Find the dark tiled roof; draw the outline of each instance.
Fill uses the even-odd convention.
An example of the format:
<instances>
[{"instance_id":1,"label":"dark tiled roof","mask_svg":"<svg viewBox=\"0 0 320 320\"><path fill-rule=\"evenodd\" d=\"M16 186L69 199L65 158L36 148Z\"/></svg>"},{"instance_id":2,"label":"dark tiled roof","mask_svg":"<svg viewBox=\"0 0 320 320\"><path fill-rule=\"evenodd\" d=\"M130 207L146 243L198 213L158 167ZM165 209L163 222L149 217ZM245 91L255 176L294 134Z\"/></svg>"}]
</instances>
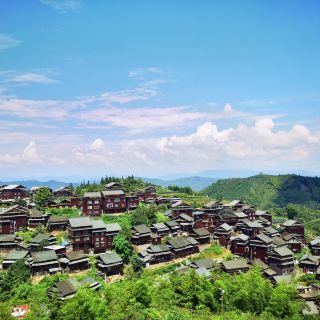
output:
<instances>
[{"instance_id":1,"label":"dark tiled roof","mask_svg":"<svg viewBox=\"0 0 320 320\"><path fill-rule=\"evenodd\" d=\"M151 233L151 230L144 224L140 225L137 225L132 227L134 231L139 232L137 233L141 234Z\"/></svg>"},{"instance_id":2,"label":"dark tiled roof","mask_svg":"<svg viewBox=\"0 0 320 320\"><path fill-rule=\"evenodd\" d=\"M101 254L99 256L102 261L105 265L110 265L115 264L122 263L122 258L115 252L109 252Z\"/></svg>"}]
</instances>

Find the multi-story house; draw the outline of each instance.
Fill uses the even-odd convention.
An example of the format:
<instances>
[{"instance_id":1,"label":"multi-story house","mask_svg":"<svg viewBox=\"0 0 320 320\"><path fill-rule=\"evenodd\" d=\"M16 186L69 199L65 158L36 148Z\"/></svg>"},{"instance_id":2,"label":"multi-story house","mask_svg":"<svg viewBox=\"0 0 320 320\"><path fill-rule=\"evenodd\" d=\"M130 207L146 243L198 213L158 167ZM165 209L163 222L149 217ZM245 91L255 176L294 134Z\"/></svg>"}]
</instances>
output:
<instances>
[{"instance_id":1,"label":"multi-story house","mask_svg":"<svg viewBox=\"0 0 320 320\"><path fill-rule=\"evenodd\" d=\"M269 252L274 245L272 239L264 234L261 233L249 239L249 256L251 260L259 258L263 261L265 261L266 257L267 257Z\"/></svg>"},{"instance_id":2,"label":"multi-story house","mask_svg":"<svg viewBox=\"0 0 320 320\"><path fill-rule=\"evenodd\" d=\"M86 192L84 195L83 199L82 210L84 215L97 216L101 215L103 211L104 205L104 201L101 192Z\"/></svg>"},{"instance_id":3,"label":"multi-story house","mask_svg":"<svg viewBox=\"0 0 320 320\"><path fill-rule=\"evenodd\" d=\"M172 217L175 218L179 217L182 214L188 215L189 217L193 217L192 211L193 213L193 208L192 206L188 204L181 201L181 200L176 202L171 205L172 213Z\"/></svg>"},{"instance_id":4,"label":"multi-story house","mask_svg":"<svg viewBox=\"0 0 320 320\"><path fill-rule=\"evenodd\" d=\"M221 245L227 247L229 243L231 236L231 234L233 227L226 223L224 223L214 229L214 239L216 239L219 243Z\"/></svg>"},{"instance_id":5,"label":"multi-story house","mask_svg":"<svg viewBox=\"0 0 320 320\"><path fill-rule=\"evenodd\" d=\"M14 206L7 208L0 208L0 234L7 234L14 233L21 230L22 228L27 227L28 222L29 212L27 208L22 207L18 205L14 205Z\"/></svg>"},{"instance_id":6,"label":"multi-story house","mask_svg":"<svg viewBox=\"0 0 320 320\"><path fill-rule=\"evenodd\" d=\"M73 191L71 187L65 186L66 187L61 187L53 191L54 198L55 197L69 197L73 196Z\"/></svg>"},{"instance_id":7,"label":"multi-story house","mask_svg":"<svg viewBox=\"0 0 320 320\"><path fill-rule=\"evenodd\" d=\"M92 221L89 217L77 217L73 218L69 218L68 221L67 228L72 246L73 250L76 251L81 250L85 252L89 252L91 248L92 244L92 232L93 228Z\"/></svg>"},{"instance_id":8,"label":"multi-story house","mask_svg":"<svg viewBox=\"0 0 320 320\"><path fill-rule=\"evenodd\" d=\"M280 247L276 247L271 249L268 255L267 261L270 267L278 273L276 274L290 274L293 272L294 268L294 258L293 253L288 247L284 246Z\"/></svg>"},{"instance_id":9,"label":"multi-story house","mask_svg":"<svg viewBox=\"0 0 320 320\"><path fill-rule=\"evenodd\" d=\"M230 251L235 255L246 257L248 254L249 248L248 246L249 236L248 236L244 234L240 234L236 236L230 238Z\"/></svg>"},{"instance_id":10,"label":"multi-story house","mask_svg":"<svg viewBox=\"0 0 320 320\"><path fill-rule=\"evenodd\" d=\"M126 195L126 209L129 211L136 209L139 205L140 201L138 196L133 194L129 194L131 195Z\"/></svg>"},{"instance_id":11,"label":"multi-story house","mask_svg":"<svg viewBox=\"0 0 320 320\"><path fill-rule=\"evenodd\" d=\"M109 189L111 190L102 191L102 193L104 204L104 212L109 213L116 213L125 212L127 207L126 198L126 196L123 190L119 189Z\"/></svg>"},{"instance_id":12,"label":"multi-story house","mask_svg":"<svg viewBox=\"0 0 320 320\"><path fill-rule=\"evenodd\" d=\"M281 233L283 236L289 234L293 234L298 235L303 238L304 238L304 225L300 222L293 220L287 220L281 224Z\"/></svg>"},{"instance_id":13,"label":"multi-story house","mask_svg":"<svg viewBox=\"0 0 320 320\"><path fill-rule=\"evenodd\" d=\"M0 188L0 199L3 200L16 200L23 199L28 197L28 192L27 188L21 185L5 185Z\"/></svg>"}]
</instances>

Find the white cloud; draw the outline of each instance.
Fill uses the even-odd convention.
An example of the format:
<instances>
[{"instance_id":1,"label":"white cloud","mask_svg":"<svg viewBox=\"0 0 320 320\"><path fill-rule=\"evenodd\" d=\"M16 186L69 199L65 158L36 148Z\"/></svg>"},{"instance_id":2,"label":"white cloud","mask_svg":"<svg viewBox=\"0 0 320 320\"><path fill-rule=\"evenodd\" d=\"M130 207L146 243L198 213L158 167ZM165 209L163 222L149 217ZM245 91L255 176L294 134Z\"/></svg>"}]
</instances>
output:
<instances>
[{"instance_id":1,"label":"white cloud","mask_svg":"<svg viewBox=\"0 0 320 320\"><path fill-rule=\"evenodd\" d=\"M61 12L72 11L80 9L82 5L82 1L80 0L38 0L42 3L56 10Z\"/></svg>"},{"instance_id":2,"label":"white cloud","mask_svg":"<svg viewBox=\"0 0 320 320\"><path fill-rule=\"evenodd\" d=\"M26 83L32 83L45 84L56 83L57 81L48 77L48 76L41 74L30 72L26 72L28 73L18 74L5 80L5 82L9 82Z\"/></svg>"},{"instance_id":3,"label":"white cloud","mask_svg":"<svg viewBox=\"0 0 320 320\"><path fill-rule=\"evenodd\" d=\"M21 41L10 36L2 33L0 33L0 49L5 49L13 47L15 47L21 44Z\"/></svg>"},{"instance_id":4,"label":"white cloud","mask_svg":"<svg viewBox=\"0 0 320 320\"><path fill-rule=\"evenodd\" d=\"M207 122L199 126L194 133L182 136L169 136L156 139L139 139L123 141L110 148L103 147L93 150L91 146L76 149L75 156L80 160L86 163L95 163L112 169L125 171L129 168L134 172L150 171L155 172L182 172L186 171L193 172L210 169L229 168L237 169L276 170L291 170L305 168L306 162L311 167L316 168L320 154L320 132L311 133L306 127L297 124L286 131L275 131L272 119L265 119L250 126L242 125L221 130L213 123Z\"/></svg>"}]
</instances>

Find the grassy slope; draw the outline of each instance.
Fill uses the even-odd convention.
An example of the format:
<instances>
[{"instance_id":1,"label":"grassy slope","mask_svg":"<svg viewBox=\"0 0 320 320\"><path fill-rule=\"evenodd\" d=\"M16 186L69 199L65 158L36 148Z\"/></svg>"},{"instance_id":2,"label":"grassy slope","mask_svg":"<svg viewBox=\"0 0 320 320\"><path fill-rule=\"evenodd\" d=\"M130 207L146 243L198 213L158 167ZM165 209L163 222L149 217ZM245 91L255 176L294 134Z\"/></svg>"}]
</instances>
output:
<instances>
[{"instance_id":1,"label":"grassy slope","mask_svg":"<svg viewBox=\"0 0 320 320\"><path fill-rule=\"evenodd\" d=\"M242 178L226 179L220 180L203 190L203 192L214 198L221 196L227 200L242 199L251 204L257 205L261 208L267 209L273 206L279 206L281 207L291 203L310 205L314 202L320 201L320 178L305 177L293 175L280 175L276 176L270 175L258 175L247 178Z\"/></svg>"}]
</instances>

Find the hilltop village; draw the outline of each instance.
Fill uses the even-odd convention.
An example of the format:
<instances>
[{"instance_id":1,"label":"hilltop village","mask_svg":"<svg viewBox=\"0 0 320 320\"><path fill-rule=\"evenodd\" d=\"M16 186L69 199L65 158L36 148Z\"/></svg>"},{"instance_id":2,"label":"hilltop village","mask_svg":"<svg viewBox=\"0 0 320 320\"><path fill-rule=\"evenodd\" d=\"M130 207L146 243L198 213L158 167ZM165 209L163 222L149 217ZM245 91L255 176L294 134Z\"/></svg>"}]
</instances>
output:
<instances>
[{"instance_id":1,"label":"hilltop village","mask_svg":"<svg viewBox=\"0 0 320 320\"><path fill-rule=\"evenodd\" d=\"M105 282L119 281L129 260L122 250L119 242L128 240L133 249L130 254L136 256L136 265L151 269L176 263L176 271L182 275L192 268L200 277L210 277L211 269L218 268L228 274L234 275L247 272L258 265L264 277L275 286L282 282L289 283L298 277L312 275L314 280L305 285L298 285L297 296L306 303L304 314L318 314L318 296L320 292L320 249L320 238L306 240L303 222L292 220L279 222L273 221L271 213L257 209L238 200L229 202L210 200L199 208L176 196L159 195L155 186L150 185L138 190L128 191L117 181L106 184L103 191L86 192L81 196L75 196L73 188L68 186L55 190L45 187L34 187L29 190L21 185L5 185L0 187L0 252L3 270L10 270L15 263L22 260L34 278L57 274L77 275L94 268L96 276ZM73 298L80 287L88 286L93 290L99 290L101 284L96 278L87 276L81 280L69 279L55 282L48 290L48 295L57 294L61 300ZM143 224L132 223L129 230L122 225L123 219L142 209L146 211L151 208L160 212L157 220ZM50 199L41 210L35 207L34 196L44 188L52 195ZM75 209L72 216L57 214L47 209L67 209ZM24 312L23 307L17 307L13 313L23 317ZM215 251L217 255L209 255Z\"/></svg>"}]
</instances>

